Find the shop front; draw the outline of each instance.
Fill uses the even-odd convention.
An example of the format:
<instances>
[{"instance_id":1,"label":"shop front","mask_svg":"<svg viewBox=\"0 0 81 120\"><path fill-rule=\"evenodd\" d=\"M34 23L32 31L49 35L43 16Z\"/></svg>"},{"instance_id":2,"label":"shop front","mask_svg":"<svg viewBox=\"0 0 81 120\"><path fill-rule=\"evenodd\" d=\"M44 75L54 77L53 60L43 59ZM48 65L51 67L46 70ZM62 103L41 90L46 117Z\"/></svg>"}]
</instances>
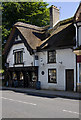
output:
<instances>
[{"instance_id":1,"label":"shop front","mask_svg":"<svg viewBox=\"0 0 81 120\"><path fill-rule=\"evenodd\" d=\"M77 56L77 91L80 92L81 92L81 50L75 50L74 52Z\"/></svg>"},{"instance_id":2,"label":"shop front","mask_svg":"<svg viewBox=\"0 0 81 120\"><path fill-rule=\"evenodd\" d=\"M8 85L11 87L20 87L31 88L35 88L36 87L36 83L38 80L38 67L30 66L28 67L15 67L7 68L6 74L7 74L9 78L8 81Z\"/></svg>"},{"instance_id":3,"label":"shop front","mask_svg":"<svg viewBox=\"0 0 81 120\"><path fill-rule=\"evenodd\" d=\"M77 87L77 91L81 92L81 55L78 55L77 58L77 81L78 79Z\"/></svg>"}]
</instances>

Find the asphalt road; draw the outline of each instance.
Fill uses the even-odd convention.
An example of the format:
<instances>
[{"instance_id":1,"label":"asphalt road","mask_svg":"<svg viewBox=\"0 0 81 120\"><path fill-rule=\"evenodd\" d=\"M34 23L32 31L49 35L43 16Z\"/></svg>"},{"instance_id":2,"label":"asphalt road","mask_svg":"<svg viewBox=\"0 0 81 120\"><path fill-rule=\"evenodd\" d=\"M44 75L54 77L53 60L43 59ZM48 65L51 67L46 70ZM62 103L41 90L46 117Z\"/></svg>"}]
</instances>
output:
<instances>
[{"instance_id":1,"label":"asphalt road","mask_svg":"<svg viewBox=\"0 0 81 120\"><path fill-rule=\"evenodd\" d=\"M27 93L21 93L5 90L2 93L2 118L79 118L79 116L80 114L81 116L81 113L79 114L79 103L81 101L72 99L58 98L60 97L54 98L45 97L30 95L25 94Z\"/></svg>"}]
</instances>

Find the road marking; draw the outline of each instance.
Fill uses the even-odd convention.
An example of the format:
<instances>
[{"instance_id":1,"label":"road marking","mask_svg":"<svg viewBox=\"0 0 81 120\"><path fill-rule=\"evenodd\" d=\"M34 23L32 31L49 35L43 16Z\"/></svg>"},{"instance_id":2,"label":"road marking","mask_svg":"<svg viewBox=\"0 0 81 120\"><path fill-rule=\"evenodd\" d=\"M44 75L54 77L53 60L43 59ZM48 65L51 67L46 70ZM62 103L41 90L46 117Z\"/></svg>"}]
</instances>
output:
<instances>
[{"instance_id":1,"label":"road marking","mask_svg":"<svg viewBox=\"0 0 81 120\"><path fill-rule=\"evenodd\" d=\"M75 101L77 100L72 99L60 98L58 98L64 101L68 101L75 102L79 102L79 100Z\"/></svg>"},{"instance_id":2,"label":"road marking","mask_svg":"<svg viewBox=\"0 0 81 120\"><path fill-rule=\"evenodd\" d=\"M73 111L63 110L63 112L67 112L77 114L81 115L81 113L75 112Z\"/></svg>"},{"instance_id":3,"label":"road marking","mask_svg":"<svg viewBox=\"0 0 81 120\"><path fill-rule=\"evenodd\" d=\"M26 102L21 101L12 99L7 98L3 97L0 97L3 99L12 101L17 102L23 103L26 104L35 105L33 106L37 105L37 104Z\"/></svg>"}]
</instances>

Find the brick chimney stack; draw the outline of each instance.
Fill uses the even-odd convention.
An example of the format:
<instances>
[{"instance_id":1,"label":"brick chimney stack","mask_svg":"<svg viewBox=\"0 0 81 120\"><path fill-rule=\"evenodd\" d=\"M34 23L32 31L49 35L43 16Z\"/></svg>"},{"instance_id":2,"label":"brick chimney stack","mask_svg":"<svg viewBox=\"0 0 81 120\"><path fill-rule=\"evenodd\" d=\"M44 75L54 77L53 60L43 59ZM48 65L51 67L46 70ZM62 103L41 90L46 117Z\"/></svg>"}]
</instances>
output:
<instances>
[{"instance_id":1,"label":"brick chimney stack","mask_svg":"<svg viewBox=\"0 0 81 120\"><path fill-rule=\"evenodd\" d=\"M50 8L50 27L52 27L54 26L54 23L55 25L58 20L59 22L59 15L60 13L58 8L52 5Z\"/></svg>"}]
</instances>

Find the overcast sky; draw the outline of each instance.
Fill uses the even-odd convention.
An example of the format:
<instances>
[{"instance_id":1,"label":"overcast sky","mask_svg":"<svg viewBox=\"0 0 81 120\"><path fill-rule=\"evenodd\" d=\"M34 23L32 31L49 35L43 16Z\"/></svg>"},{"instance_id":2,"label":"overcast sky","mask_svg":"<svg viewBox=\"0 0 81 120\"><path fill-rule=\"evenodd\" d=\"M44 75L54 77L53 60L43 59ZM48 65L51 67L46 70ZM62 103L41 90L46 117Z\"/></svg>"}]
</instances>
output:
<instances>
[{"instance_id":1,"label":"overcast sky","mask_svg":"<svg viewBox=\"0 0 81 120\"><path fill-rule=\"evenodd\" d=\"M60 20L66 19L74 16L75 13L78 7L80 2L46 2L50 4L49 5L48 7L52 5L57 6L55 7L60 8ZM45 0L47 1L49 0Z\"/></svg>"}]
</instances>

